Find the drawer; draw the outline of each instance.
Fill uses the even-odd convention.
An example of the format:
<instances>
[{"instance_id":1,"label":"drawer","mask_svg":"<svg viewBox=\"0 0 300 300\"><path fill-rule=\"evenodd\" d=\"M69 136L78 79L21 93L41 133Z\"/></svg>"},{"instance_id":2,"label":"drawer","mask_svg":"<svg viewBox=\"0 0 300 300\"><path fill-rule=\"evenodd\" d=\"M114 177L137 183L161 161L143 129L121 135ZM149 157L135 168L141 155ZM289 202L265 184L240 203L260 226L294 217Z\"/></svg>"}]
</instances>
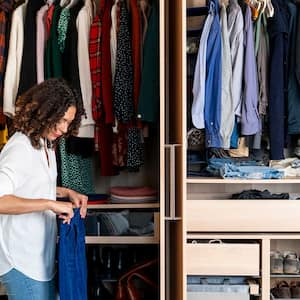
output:
<instances>
[{"instance_id":1,"label":"drawer","mask_svg":"<svg viewBox=\"0 0 300 300\"><path fill-rule=\"evenodd\" d=\"M195 244L191 243L186 245L185 260L187 275L241 275L258 276L260 268L260 251L259 244L228 243L217 244L201 243Z\"/></svg>"},{"instance_id":2,"label":"drawer","mask_svg":"<svg viewBox=\"0 0 300 300\"><path fill-rule=\"evenodd\" d=\"M188 200L186 204L186 213L187 231L192 232L203 232L207 231L224 232L300 232L300 200Z\"/></svg>"}]
</instances>

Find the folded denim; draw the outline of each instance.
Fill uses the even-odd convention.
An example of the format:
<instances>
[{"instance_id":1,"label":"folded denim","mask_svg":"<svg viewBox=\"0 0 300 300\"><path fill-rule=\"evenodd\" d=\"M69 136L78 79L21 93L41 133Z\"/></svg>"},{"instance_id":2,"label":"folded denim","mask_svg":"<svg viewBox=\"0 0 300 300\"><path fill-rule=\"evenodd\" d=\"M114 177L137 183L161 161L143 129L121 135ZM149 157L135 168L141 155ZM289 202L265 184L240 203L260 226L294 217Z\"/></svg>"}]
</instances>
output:
<instances>
[{"instance_id":1,"label":"folded denim","mask_svg":"<svg viewBox=\"0 0 300 300\"><path fill-rule=\"evenodd\" d=\"M254 189L249 189L251 190L245 190L240 193L233 194L231 198L234 199L289 199L289 195L288 193L272 194L267 190L262 191Z\"/></svg>"},{"instance_id":2,"label":"folded denim","mask_svg":"<svg viewBox=\"0 0 300 300\"><path fill-rule=\"evenodd\" d=\"M233 164L226 164L220 169L220 173L223 178L252 179L280 179L284 177L284 172L279 170L274 169L269 167L261 166L237 166Z\"/></svg>"},{"instance_id":3,"label":"folded denim","mask_svg":"<svg viewBox=\"0 0 300 300\"><path fill-rule=\"evenodd\" d=\"M229 158L212 158L208 160L208 164L207 171L211 173L215 176L221 176L221 169L227 164L229 164L235 166L257 166L261 165L257 162L252 160L239 159Z\"/></svg>"}]
</instances>

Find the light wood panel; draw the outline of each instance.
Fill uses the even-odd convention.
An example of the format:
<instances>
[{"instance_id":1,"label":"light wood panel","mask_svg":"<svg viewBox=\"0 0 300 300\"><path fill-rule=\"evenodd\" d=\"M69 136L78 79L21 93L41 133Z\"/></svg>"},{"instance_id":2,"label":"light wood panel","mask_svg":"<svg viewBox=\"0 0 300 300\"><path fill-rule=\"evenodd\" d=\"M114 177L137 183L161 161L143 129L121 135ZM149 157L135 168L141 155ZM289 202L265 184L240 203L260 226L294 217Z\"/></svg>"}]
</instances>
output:
<instances>
[{"instance_id":1,"label":"light wood panel","mask_svg":"<svg viewBox=\"0 0 300 300\"><path fill-rule=\"evenodd\" d=\"M199 244L186 244L186 271L188 275L238 275L259 276L260 264L260 253L259 244L242 244L236 243L228 244L224 243L220 244L210 244L208 243L204 244L197 243Z\"/></svg>"},{"instance_id":2,"label":"light wood panel","mask_svg":"<svg viewBox=\"0 0 300 300\"><path fill-rule=\"evenodd\" d=\"M130 204L126 203L122 204L112 204L106 203L108 204L88 204L88 209L102 209L100 210L113 209L157 209L161 206L160 205L159 203L142 203Z\"/></svg>"},{"instance_id":3,"label":"light wood panel","mask_svg":"<svg viewBox=\"0 0 300 300\"><path fill-rule=\"evenodd\" d=\"M187 231L204 232L202 231L233 232L300 232L300 201L296 200L211 200L207 201L203 200L189 200L186 204L186 209Z\"/></svg>"}]
</instances>

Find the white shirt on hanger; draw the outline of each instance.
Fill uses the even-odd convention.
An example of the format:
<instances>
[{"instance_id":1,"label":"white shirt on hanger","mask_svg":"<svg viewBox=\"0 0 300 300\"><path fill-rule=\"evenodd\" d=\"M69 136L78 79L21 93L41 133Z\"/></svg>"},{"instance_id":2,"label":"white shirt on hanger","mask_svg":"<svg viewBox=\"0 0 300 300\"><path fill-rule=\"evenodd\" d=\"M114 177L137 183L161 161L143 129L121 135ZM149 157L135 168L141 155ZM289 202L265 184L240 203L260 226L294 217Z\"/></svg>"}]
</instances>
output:
<instances>
[{"instance_id":1,"label":"white shirt on hanger","mask_svg":"<svg viewBox=\"0 0 300 300\"><path fill-rule=\"evenodd\" d=\"M25 0L25 2L16 8L13 12L12 17L10 34L9 47L6 70L5 75L4 81L3 110L4 114L10 117L14 116L15 112L15 103L18 91L20 76L21 65L23 52L24 36L24 24L28 0Z\"/></svg>"},{"instance_id":2,"label":"white shirt on hanger","mask_svg":"<svg viewBox=\"0 0 300 300\"><path fill-rule=\"evenodd\" d=\"M78 137L94 138L94 125L95 123L92 116L92 84L90 71L89 54L89 41L90 29L94 16L95 9L92 0L85 0L85 4L81 9L77 17L76 22L78 33L78 58L79 74L82 97L83 102L86 113L86 117L87 118L83 117L79 131Z\"/></svg>"},{"instance_id":3,"label":"white shirt on hanger","mask_svg":"<svg viewBox=\"0 0 300 300\"><path fill-rule=\"evenodd\" d=\"M244 20L241 8L236 0L230 0L228 10L227 19L230 43L231 58L232 66L232 94L234 106L235 116L241 116L241 110L242 88L243 73L244 59Z\"/></svg>"}]
</instances>

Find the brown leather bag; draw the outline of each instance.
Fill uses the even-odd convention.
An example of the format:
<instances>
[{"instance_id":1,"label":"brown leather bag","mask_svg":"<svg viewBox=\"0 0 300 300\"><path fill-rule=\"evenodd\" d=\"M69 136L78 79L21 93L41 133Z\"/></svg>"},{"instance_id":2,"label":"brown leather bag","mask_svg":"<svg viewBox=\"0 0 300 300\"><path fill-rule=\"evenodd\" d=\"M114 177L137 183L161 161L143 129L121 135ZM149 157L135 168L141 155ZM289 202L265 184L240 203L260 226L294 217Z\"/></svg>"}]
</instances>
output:
<instances>
[{"instance_id":1,"label":"brown leather bag","mask_svg":"<svg viewBox=\"0 0 300 300\"><path fill-rule=\"evenodd\" d=\"M153 281L153 279L146 275L148 268L157 264L159 260L155 259L150 261L149 261L140 265L136 266L130 270L120 277L117 284L117 288L115 300L141 300L141 296L138 289L135 285L135 279L139 279L153 290L157 291L158 287L157 283Z\"/></svg>"}]
</instances>

